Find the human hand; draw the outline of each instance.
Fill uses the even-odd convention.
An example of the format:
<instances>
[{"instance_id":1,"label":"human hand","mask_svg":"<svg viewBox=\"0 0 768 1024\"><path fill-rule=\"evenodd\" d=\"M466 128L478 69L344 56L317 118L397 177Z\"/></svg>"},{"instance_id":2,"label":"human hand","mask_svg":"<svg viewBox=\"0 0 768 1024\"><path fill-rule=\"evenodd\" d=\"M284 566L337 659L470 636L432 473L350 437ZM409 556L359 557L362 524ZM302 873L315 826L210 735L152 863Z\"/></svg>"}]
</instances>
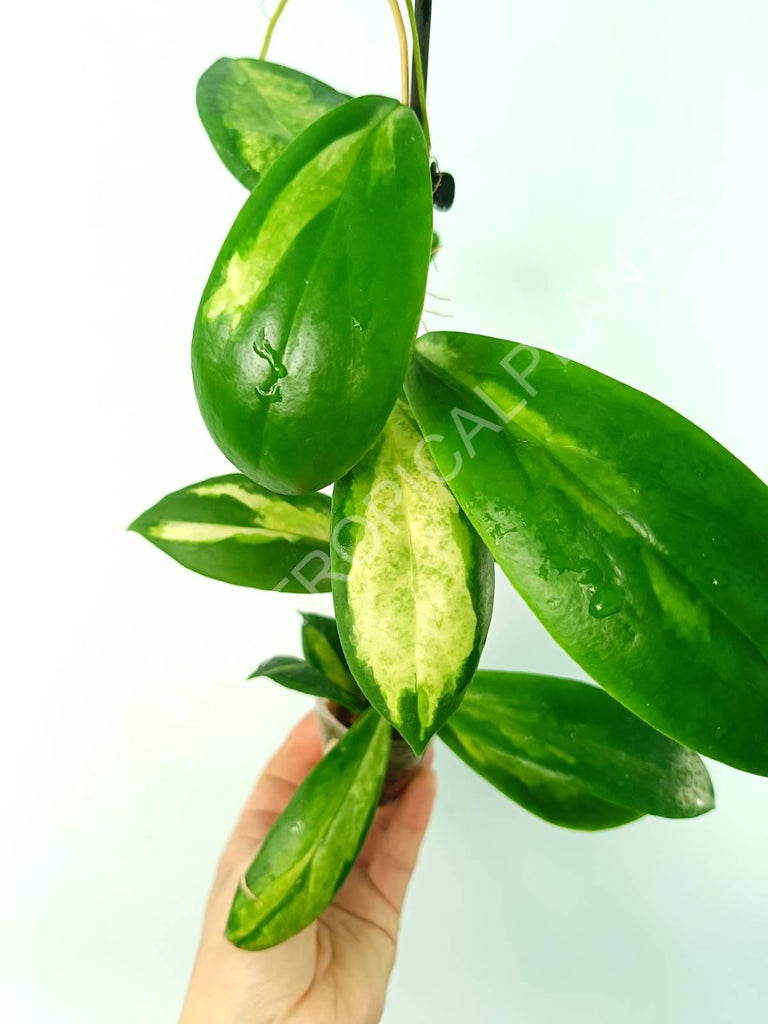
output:
<instances>
[{"instance_id":1,"label":"human hand","mask_svg":"<svg viewBox=\"0 0 768 1024\"><path fill-rule=\"evenodd\" d=\"M206 912L200 945L180 1024L376 1024L382 1016L387 985L394 962L401 909L435 799L436 780L430 756L396 802L378 810L364 847L339 893L319 919L281 945L258 952L239 950L223 936L233 894L275 819L283 811L299 784L323 754L316 716L311 712L294 728L282 748L272 758L251 794L221 858Z\"/></svg>"}]
</instances>

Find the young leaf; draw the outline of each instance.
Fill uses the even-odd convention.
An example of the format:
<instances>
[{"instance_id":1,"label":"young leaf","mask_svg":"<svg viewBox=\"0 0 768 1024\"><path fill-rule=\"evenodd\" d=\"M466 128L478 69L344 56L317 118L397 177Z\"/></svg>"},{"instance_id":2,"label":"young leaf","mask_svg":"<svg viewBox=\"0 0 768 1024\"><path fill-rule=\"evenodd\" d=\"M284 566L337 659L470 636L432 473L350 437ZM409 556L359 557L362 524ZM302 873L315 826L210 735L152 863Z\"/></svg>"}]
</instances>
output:
<instances>
[{"instance_id":1,"label":"young leaf","mask_svg":"<svg viewBox=\"0 0 768 1024\"><path fill-rule=\"evenodd\" d=\"M644 813L673 818L695 817L714 807L713 787L700 757L651 728L597 687L568 679L509 672L479 671L459 708L439 735L471 767L517 802L545 819L576 828L609 827L624 821L610 821L611 814L628 816L625 821ZM584 800L606 804L603 822L584 806Z\"/></svg>"},{"instance_id":2,"label":"young leaf","mask_svg":"<svg viewBox=\"0 0 768 1024\"><path fill-rule=\"evenodd\" d=\"M435 469L408 405L399 399L378 441L362 460L334 489L332 563L333 589L338 628L347 661L359 685L373 706L399 731L418 755L423 751L431 736L457 707L477 665L489 626L493 597L493 564L491 558Z\"/></svg>"},{"instance_id":3,"label":"young leaf","mask_svg":"<svg viewBox=\"0 0 768 1024\"><path fill-rule=\"evenodd\" d=\"M251 191L274 161L301 132L329 111L350 98L323 83L298 71L260 60L220 58L201 76L197 88L197 108L206 131L226 168Z\"/></svg>"},{"instance_id":4,"label":"young leaf","mask_svg":"<svg viewBox=\"0 0 768 1024\"><path fill-rule=\"evenodd\" d=\"M370 708L330 751L302 783L289 804L273 826L235 895L227 927L227 938L242 949L257 950L276 945L302 930L322 913L344 881L362 845L376 809L388 761L391 728Z\"/></svg>"},{"instance_id":5,"label":"young leaf","mask_svg":"<svg viewBox=\"0 0 768 1024\"><path fill-rule=\"evenodd\" d=\"M302 613L303 620L302 633L302 644L304 655L307 661L336 685L347 692L353 700L362 701L367 704L349 669L344 655L335 620L331 617L310 613Z\"/></svg>"},{"instance_id":6,"label":"young leaf","mask_svg":"<svg viewBox=\"0 0 768 1024\"><path fill-rule=\"evenodd\" d=\"M430 253L432 212L429 169L423 133L413 112L390 98L362 97L337 108L307 129L278 159L242 209L219 255L201 301L194 332L192 356L196 392L204 420L220 448L248 477L280 493L302 493L319 489L342 476L358 461L380 432L401 388L422 308Z\"/></svg>"},{"instance_id":7,"label":"young leaf","mask_svg":"<svg viewBox=\"0 0 768 1024\"><path fill-rule=\"evenodd\" d=\"M757 774L768 774L768 488L739 461L697 427L657 401L584 366L543 351L479 336L432 334L421 339L406 390L436 460L461 505L516 588L561 646L612 695L660 731L709 756Z\"/></svg>"},{"instance_id":8,"label":"young leaf","mask_svg":"<svg viewBox=\"0 0 768 1024\"><path fill-rule=\"evenodd\" d=\"M330 588L329 565L330 499L321 494L293 498L274 494L238 474L229 474L197 483L168 495L137 518L129 528L143 536L184 566L203 575L230 583L262 589L306 593L327 592Z\"/></svg>"},{"instance_id":9,"label":"young leaf","mask_svg":"<svg viewBox=\"0 0 768 1024\"><path fill-rule=\"evenodd\" d=\"M286 656L276 656L262 663L248 678L251 679L264 676L288 688L318 697L332 700L354 712L362 712L368 707L368 703L358 688L353 691L337 685L314 666L298 658Z\"/></svg>"}]
</instances>

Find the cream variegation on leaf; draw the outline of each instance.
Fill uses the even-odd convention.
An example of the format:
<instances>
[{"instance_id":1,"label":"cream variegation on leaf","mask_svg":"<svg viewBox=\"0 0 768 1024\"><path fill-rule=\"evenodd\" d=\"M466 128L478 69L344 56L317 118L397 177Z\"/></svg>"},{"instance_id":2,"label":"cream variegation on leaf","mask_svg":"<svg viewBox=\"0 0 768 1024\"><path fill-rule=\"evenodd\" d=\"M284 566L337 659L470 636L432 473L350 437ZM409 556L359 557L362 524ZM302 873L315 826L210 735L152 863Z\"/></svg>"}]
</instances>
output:
<instances>
[{"instance_id":1,"label":"cream variegation on leaf","mask_svg":"<svg viewBox=\"0 0 768 1024\"><path fill-rule=\"evenodd\" d=\"M418 754L423 750L434 732L456 708L476 666L486 635L492 606L493 571L491 558L437 472L406 401L399 400L378 441L358 465L334 489L332 560L334 601L341 640L351 671L372 705L393 724Z\"/></svg>"},{"instance_id":2,"label":"cream variegation on leaf","mask_svg":"<svg viewBox=\"0 0 768 1024\"><path fill-rule=\"evenodd\" d=\"M239 474L231 474L199 482L167 495L135 520L129 529L139 533L184 566L204 575L227 582L262 589L304 593L327 592L330 588L329 566L330 500L323 494L294 497L273 494Z\"/></svg>"}]
</instances>

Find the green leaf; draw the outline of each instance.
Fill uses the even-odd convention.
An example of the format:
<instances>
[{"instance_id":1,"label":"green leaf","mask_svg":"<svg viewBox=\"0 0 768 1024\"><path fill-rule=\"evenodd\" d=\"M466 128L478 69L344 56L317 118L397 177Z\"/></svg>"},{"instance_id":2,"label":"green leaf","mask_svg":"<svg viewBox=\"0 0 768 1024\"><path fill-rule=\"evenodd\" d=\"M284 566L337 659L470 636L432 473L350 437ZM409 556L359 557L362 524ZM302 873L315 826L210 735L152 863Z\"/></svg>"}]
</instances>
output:
<instances>
[{"instance_id":1,"label":"green leaf","mask_svg":"<svg viewBox=\"0 0 768 1024\"><path fill-rule=\"evenodd\" d=\"M192 355L195 386L203 418L220 448L237 467L259 483L283 494L315 491L339 478L357 462L379 433L401 389L424 299L432 232L431 185L423 132L413 112L390 99L364 96L335 109L307 129L278 159L242 209L219 255L203 295L195 326Z\"/></svg>"},{"instance_id":2,"label":"green leaf","mask_svg":"<svg viewBox=\"0 0 768 1024\"><path fill-rule=\"evenodd\" d=\"M334 489L332 563L334 604L343 648L354 677L373 706L399 731L418 755L423 751L432 735L456 708L476 668L489 626L493 599L493 564L490 556L436 470L407 403L399 400L380 438L366 456Z\"/></svg>"},{"instance_id":3,"label":"green leaf","mask_svg":"<svg viewBox=\"0 0 768 1024\"><path fill-rule=\"evenodd\" d=\"M533 814L552 824L581 831L597 831L619 827L641 818L642 814L592 796L576 783L563 780L539 769L536 765L514 760L484 744L479 744L451 729L450 722L439 733L442 740L470 767L508 797Z\"/></svg>"},{"instance_id":4,"label":"green leaf","mask_svg":"<svg viewBox=\"0 0 768 1024\"><path fill-rule=\"evenodd\" d=\"M461 505L518 591L561 646L606 690L654 727L702 753L757 774L768 774L768 488L741 463L705 433L661 403L584 366L549 353L499 340L470 335L430 334L421 339L406 390L436 460Z\"/></svg>"},{"instance_id":5,"label":"green leaf","mask_svg":"<svg viewBox=\"0 0 768 1024\"><path fill-rule=\"evenodd\" d=\"M298 658L286 656L276 656L262 663L248 678L250 679L264 676L288 688L318 697L332 700L354 712L362 712L368 707L368 703L358 688L353 691L336 684L314 666Z\"/></svg>"},{"instance_id":6,"label":"green leaf","mask_svg":"<svg viewBox=\"0 0 768 1024\"><path fill-rule=\"evenodd\" d=\"M439 735L472 768L519 804L550 821L576 828L612 827L645 813L674 819L698 816L714 807L714 795L707 770L697 755L651 728L597 687L568 679L521 673L478 671L461 706Z\"/></svg>"},{"instance_id":7,"label":"green leaf","mask_svg":"<svg viewBox=\"0 0 768 1024\"><path fill-rule=\"evenodd\" d=\"M197 88L197 108L202 122L223 164L251 191L274 161L298 135L330 110L350 99L314 78L292 69L260 60L220 58L201 76Z\"/></svg>"},{"instance_id":8,"label":"green leaf","mask_svg":"<svg viewBox=\"0 0 768 1024\"><path fill-rule=\"evenodd\" d=\"M268 948L290 938L315 920L333 899L353 864L372 821L382 787L389 754L391 729L373 710L369 709L309 774L270 831L235 895L227 926L227 938L241 948L255 950Z\"/></svg>"},{"instance_id":9,"label":"green leaf","mask_svg":"<svg viewBox=\"0 0 768 1024\"><path fill-rule=\"evenodd\" d=\"M271 493L239 474L229 474L200 482L169 494L137 518L129 528L143 536L184 566L203 575L230 583L262 589L306 593L327 592L330 588L329 564L330 499L321 494L298 497L288 497Z\"/></svg>"},{"instance_id":10,"label":"green leaf","mask_svg":"<svg viewBox=\"0 0 768 1024\"><path fill-rule=\"evenodd\" d=\"M330 617L312 613L302 613L303 620L302 633L302 644L304 655L307 661L337 686L349 694L350 699L367 704L348 666L344 655L335 620Z\"/></svg>"}]
</instances>

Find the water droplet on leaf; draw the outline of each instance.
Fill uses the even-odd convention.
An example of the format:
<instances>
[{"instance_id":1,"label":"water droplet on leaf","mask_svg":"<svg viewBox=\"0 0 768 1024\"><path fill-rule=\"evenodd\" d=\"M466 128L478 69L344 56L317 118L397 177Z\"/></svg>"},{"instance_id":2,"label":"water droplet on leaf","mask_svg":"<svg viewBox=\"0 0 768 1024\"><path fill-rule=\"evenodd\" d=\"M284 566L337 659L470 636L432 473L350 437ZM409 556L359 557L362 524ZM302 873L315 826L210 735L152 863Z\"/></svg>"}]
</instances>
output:
<instances>
[{"instance_id":1,"label":"water droplet on leaf","mask_svg":"<svg viewBox=\"0 0 768 1024\"><path fill-rule=\"evenodd\" d=\"M255 340L252 345L254 353L268 364L268 372L264 380L255 385L255 389L260 396L277 402L281 400L278 381L287 376L287 370L270 344L267 337L266 327L262 333L262 339Z\"/></svg>"},{"instance_id":2,"label":"water droplet on leaf","mask_svg":"<svg viewBox=\"0 0 768 1024\"><path fill-rule=\"evenodd\" d=\"M619 612L624 605L625 591L615 583L609 582L597 587L591 598L589 606L589 613L596 618L602 618L610 616Z\"/></svg>"},{"instance_id":3,"label":"water droplet on leaf","mask_svg":"<svg viewBox=\"0 0 768 1024\"><path fill-rule=\"evenodd\" d=\"M368 327L373 313L373 307L370 302L366 302L357 307L352 317L352 326L363 333Z\"/></svg>"}]
</instances>

